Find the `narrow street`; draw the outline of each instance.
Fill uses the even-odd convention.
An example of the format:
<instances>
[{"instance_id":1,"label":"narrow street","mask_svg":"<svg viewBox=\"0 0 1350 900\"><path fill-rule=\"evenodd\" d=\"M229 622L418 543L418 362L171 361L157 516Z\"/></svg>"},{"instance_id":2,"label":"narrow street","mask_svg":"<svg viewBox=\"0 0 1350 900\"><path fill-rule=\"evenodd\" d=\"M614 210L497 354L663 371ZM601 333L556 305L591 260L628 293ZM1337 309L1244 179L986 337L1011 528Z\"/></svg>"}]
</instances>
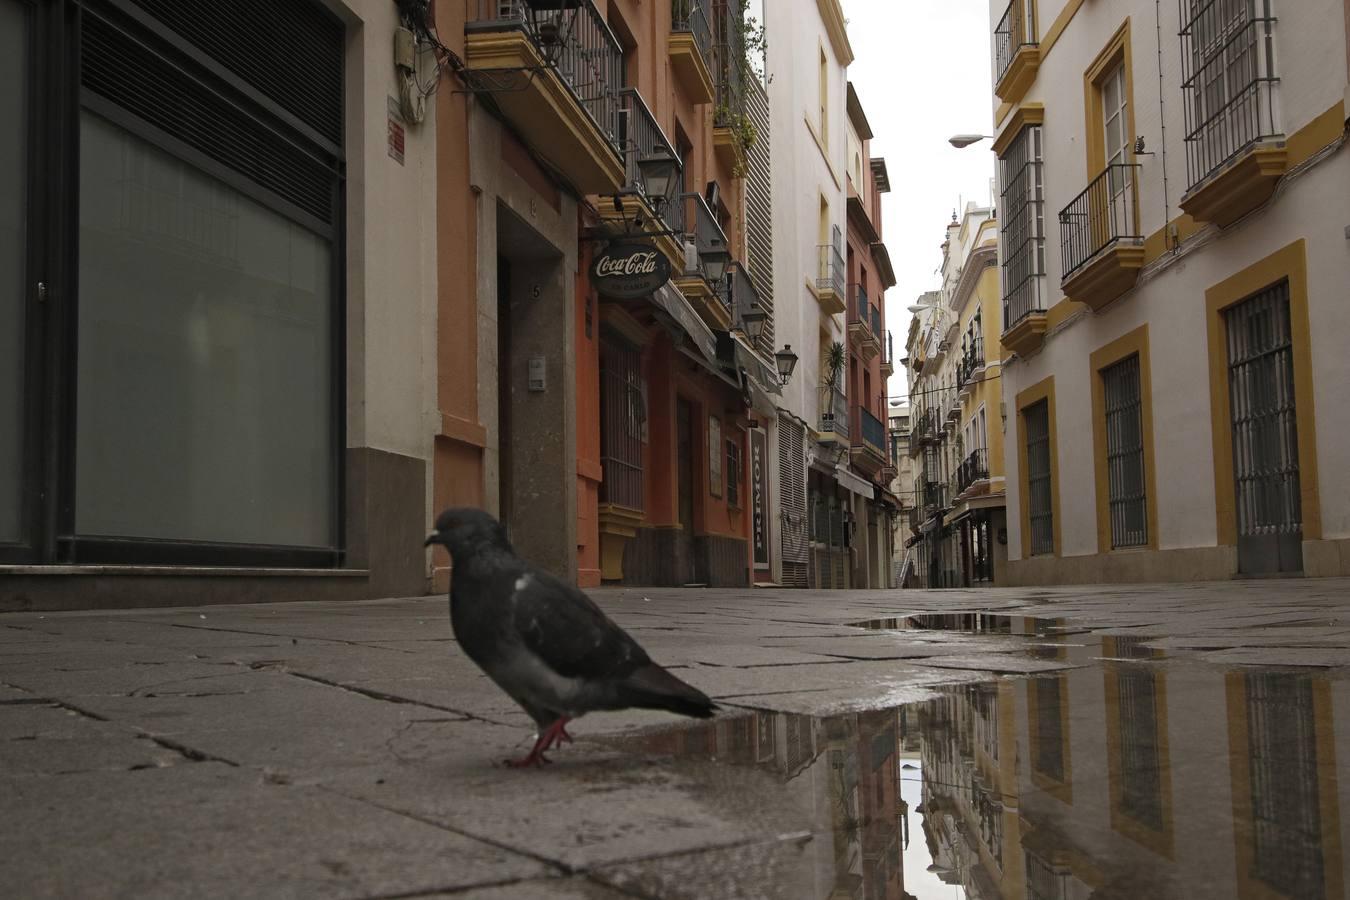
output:
<instances>
[{"instance_id":1,"label":"narrow street","mask_svg":"<svg viewBox=\"0 0 1350 900\"><path fill-rule=\"evenodd\" d=\"M645 713L588 716L545 770L509 771L500 761L529 747L532 723L465 658L451 638L444 598L0 615L0 892L9 897L208 896L555 898L954 897L1107 896L1202 898L1244 897L1254 878L1290 897L1345 896L1344 824L1350 803L1350 580L1300 579L1193 585L932 591L598 590L593 596L659 660L725 707L711 723Z\"/></svg>"}]
</instances>

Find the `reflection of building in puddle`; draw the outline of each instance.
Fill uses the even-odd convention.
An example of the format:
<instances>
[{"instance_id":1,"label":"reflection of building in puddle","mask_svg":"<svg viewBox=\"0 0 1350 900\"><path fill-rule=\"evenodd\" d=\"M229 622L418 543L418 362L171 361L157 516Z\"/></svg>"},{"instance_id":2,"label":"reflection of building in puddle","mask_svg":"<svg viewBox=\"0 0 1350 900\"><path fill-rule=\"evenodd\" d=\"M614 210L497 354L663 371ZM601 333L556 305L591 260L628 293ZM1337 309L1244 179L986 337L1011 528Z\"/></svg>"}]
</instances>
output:
<instances>
[{"instance_id":1,"label":"reflection of building in puddle","mask_svg":"<svg viewBox=\"0 0 1350 900\"><path fill-rule=\"evenodd\" d=\"M1350 703L1346 683L1304 674L1188 670L1182 682L1152 662L1152 652L1128 639L1106 637L1102 648L1107 664L1024 681L957 690L917 708L915 720L923 772L923 829L936 873L946 883L963 887L967 896L1051 900L1212 897L1245 900L1330 900L1345 897L1345 857L1339 813L1346 785L1338 784L1333 711Z\"/></svg>"},{"instance_id":2,"label":"reflection of building in puddle","mask_svg":"<svg viewBox=\"0 0 1350 900\"><path fill-rule=\"evenodd\" d=\"M891 710L825 718L760 713L639 737L643 750L752 766L773 773L810 821L816 838L808 847L811 884L792 894L814 898L966 898L970 900L1192 900L1344 900L1346 859L1340 815L1350 783L1337 773L1335 715L1350 721L1350 682L1297 673L1168 667L1139 639L1103 636L1099 664L1035 678L948 689L931 701ZM1081 641L1064 651L1079 654Z\"/></svg>"},{"instance_id":3,"label":"reflection of building in puddle","mask_svg":"<svg viewBox=\"0 0 1350 900\"><path fill-rule=\"evenodd\" d=\"M908 831L899 783L899 710L889 710L820 719L780 713L757 713L682 729L647 734L638 739L644 752L669 753L676 756L756 767L777 774L802 810L808 811L816 838L809 847L819 857L813 862L817 890L802 895L855 900L905 900L901 840Z\"/></svg>"}]
</instances>

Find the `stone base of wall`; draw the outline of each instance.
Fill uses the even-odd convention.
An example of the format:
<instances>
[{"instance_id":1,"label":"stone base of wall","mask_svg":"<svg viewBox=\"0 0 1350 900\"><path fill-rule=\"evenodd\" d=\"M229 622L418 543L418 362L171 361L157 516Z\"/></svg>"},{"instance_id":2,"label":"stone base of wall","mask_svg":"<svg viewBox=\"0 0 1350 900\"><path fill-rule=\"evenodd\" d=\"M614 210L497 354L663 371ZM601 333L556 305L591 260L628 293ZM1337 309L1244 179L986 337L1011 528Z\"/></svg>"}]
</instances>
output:
<instances>
[{"instance_id":1,"label":"stone base of wall","mask_svg":"<svg viewBox=\"0 0 1350 900\"><path fill-rule=\"evenodd\" d=\"M1236 547L1228 546L1157 551L1141 550L1068 557L1043 557L1007 561L1007 584L1013 586L1119 583L1180 582L1228 580L1239 577ZM1309 577L1327 577L1350 576L1350 539L1303 541L1304 576Z\"/></svg>"},{"instance_id":2,"label":"stone base of wall","mask_svg":"<svg viewBox=\"0 0 1350 900\"><path fill-rule=\"evenodd\" d=\"M748 587L748 546L744 539L705 535L690 538L682 528L662 527L637 528L637 536L626 543L623 560L623 584L634 586L680 586L692 582L714 587Z\"/></svg>"},{"instance_id":3,"label":"stone base of wall","mask_svg":"<svg viewBox=\"0 0 1350 900\"><path fill-rule=\"evenodd\" d=\"M1057 585L1107 583L1143 583L1229 580L1237 575L1236 547L1207 547L1156 551L1143 550L1065 557L1036 557L1020 560L1008 560L1006 566L1007 585L1012 586Z\"/></svg>"}]
</instances>

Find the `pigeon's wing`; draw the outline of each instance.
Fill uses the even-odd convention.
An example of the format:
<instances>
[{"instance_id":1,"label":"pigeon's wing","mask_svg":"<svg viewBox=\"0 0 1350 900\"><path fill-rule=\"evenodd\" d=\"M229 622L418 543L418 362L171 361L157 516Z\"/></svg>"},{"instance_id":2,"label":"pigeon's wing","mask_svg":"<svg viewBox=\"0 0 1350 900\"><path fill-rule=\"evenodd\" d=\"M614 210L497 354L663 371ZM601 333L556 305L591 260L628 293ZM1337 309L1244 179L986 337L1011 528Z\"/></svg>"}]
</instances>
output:
<instances>
[{"instance_id":1,"label":"pigeon's wing","mask_svg":"<svg viewBox=\"0 0 1350 900\"><path fill-rule=\"evenodd\" d=\"M526 647L537 655L558 674L568 678L609 679L626 678L637 669L651 663L650 658L637 642L604 614L584 593L545 573L534 572L517 582L513 598L513 622Z\"/></svg>"}]
</instances>

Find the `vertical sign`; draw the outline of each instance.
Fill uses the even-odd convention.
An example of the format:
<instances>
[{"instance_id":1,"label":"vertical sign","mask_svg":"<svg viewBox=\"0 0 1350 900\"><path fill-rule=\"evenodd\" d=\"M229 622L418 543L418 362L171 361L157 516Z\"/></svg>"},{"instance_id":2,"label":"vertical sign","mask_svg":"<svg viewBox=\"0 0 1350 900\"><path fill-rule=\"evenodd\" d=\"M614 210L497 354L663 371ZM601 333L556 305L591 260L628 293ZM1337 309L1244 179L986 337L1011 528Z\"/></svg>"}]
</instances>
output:
<instances>
[{"instance_id":1,"label":"vertical sign","mask_svg":"<svg viewBox=\"0 0 1350 900\"><path fill-rule=\"evenodd\" d=\"M405 130L398 102L392 97L387 97L387 133L388 155L400 164L404 166L405 154Z\"/></svg>"},{"instance_id":2,"label":"vertical sign","mask_svg":"<svg viewBox=\"0 0 1350 900\"><path fill-rule=\"evenodd\" d=\"M751 429L750 434L751 460L751 497L753 540L753 555L755 567L760 570L769 568L768 502L766 461L766 433L761 429Z\"/></svg>"}]
</instances>

